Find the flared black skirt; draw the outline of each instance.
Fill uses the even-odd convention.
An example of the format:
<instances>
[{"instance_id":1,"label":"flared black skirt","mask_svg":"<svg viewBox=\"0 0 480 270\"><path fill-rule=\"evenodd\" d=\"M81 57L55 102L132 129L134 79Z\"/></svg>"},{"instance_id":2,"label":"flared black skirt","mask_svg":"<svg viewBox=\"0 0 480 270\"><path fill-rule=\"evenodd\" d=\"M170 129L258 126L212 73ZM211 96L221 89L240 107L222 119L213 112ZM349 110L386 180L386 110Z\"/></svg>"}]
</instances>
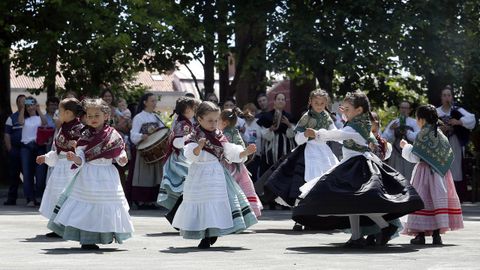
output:
<instances>
[{"instance_id":1,"label":"flared black skirt","mask_svg":"<svg viewBox=\"0 0 480 270\"><path fill-rule=\"evenodd\" d=\"M306 183L304 179L305 173L305 160L304 155L306 144L302 144L296 148L284 159L280 163L266 181L266 187L275 195L279 197L289 205L294 206L296 200L300 193L299 188Z\"/></svg>"},{"instance_id":2,"label":"flared black skirt","mask_svg":"<svg viewBox=\"0 0 480 270\"><path fill-rule=\"evenodd\" d=\"M357 156L351 158L335 167L331 172L323 176L293 210L292 215L293 220L303 225L320 230L346 229L350 227L348 215L359 215L373 213L386 213L382 216L387 220L391 220L424 208L423 203L417 192L405 177L385 163L378 163L363 156ZM365 217L361 217L361 226L374 224L371 220Z\"/></svg>"}]
</instances>

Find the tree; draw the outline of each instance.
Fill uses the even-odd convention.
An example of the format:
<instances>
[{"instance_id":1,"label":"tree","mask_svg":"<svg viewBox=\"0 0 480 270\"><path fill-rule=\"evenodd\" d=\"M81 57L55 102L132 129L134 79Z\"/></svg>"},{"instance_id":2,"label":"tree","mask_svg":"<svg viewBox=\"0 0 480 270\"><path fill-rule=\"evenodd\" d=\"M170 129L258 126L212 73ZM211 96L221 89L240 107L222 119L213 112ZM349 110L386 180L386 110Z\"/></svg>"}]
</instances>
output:
<instances>
[{"instance_id":1,"label":"tree","mask_svg":"<svg viewBox=\"0 0 480 270\"><path fill-rule=\"evenodd\" d=\"M398 43L398 48L397 52L400 58L401 66L407 69L411 73L424 78L423 84L427 89L427 94L429 102L438 106L440 103L440 92L445 85L461 85L462 61L461 57L463 48L464 39L462 35L461 15L464 1L441 0L433 2L427 1L406 1L402 6L398 18L403 22L401 30L402 39Z\"/></svg>"},{"instance_id":2,"label":"tree","mask_svg":"<svg viewBox=\"0 0 480 270\"><path fill-rule=\"evenodd\" d=\"M7 160L4 142L4 132L6 119L12 114L10 97L11 93L10 80L11 46L23 37L25 28L23 24L26 18L23 15L21 11L27 7L27 1L11 0L0 1L0 160ZM0 165L0 175L7 175L6 170L6 163L2 162Z\"/></svg>"},{"instance_id":3,"label":"tree","mask_svg":"<svg viewBox=\"0 0 480 270\"><path fill-rule=\"evenodd\" d=\"M271 16L270 33L271 44L268 55L273 69L279 72L286 72L290 78L313 76L318 82L320 87L326 90L331 94L343 94L359 87L364 90L371 91L371 87L378 88L378 84L372 83L377 79L378 74L395 75L396 67L392 58L395 54L392 49L398 35L399 27L395 19L396 11L399 5L398 1L384 0L371 1L364 0L360 1L321 1L315 2L293 1L279 1L275 15ZM341 77L341 82L338 88L334 88L334 81L336 76ZM380 100L379 96L372 95L372 98Z\"/></svg>"}]
</instances>

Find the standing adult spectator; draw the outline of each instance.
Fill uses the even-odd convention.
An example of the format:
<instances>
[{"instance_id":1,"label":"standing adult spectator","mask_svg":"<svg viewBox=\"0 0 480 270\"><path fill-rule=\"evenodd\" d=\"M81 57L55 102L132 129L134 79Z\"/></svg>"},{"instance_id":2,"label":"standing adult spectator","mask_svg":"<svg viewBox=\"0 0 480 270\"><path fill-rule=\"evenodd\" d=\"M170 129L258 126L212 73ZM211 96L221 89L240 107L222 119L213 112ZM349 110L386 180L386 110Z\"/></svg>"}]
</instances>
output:
<instances>
[{"instance_id":1,"label":"standing adult spectator","mask_svg":"<svg viewBox=\"0 0 480 270\"><path fill-rule=\"evenodd\" d=\"M258 118L260 113L263 113L268 112L268 98L266 94L267 93L259 93L257 96L257 102L259 110L257 112L257 118Z\"/></svg>"},{"instance_id":2,"label":"standing adult spectator","mask_svg":"<svg viewBox=\"0 0 480 270\"><path fill-rule=\"evenodd\" d=\"M5 124L5 132L4 139L8 156L7 164L8 172L8 177L9 187L7 200L4 203L4 205L16 205L16 201L18 196L18 188L21 181L20 177L21 169L21 160L20 155L21 145L22 129L23 125L18 121L19 111L23 110L25 99L25 95L17 95L16 101L17 111L8 117Z\"/></svg>"},{"instance_id":3,"label":"standing adult spectator","mask_svg":"<svg viewBox=\"0 0 480 270\"><path fill-rule=\"evenodd\" d=\"M208 93L205 97L205 101L209 101L214 103L214 104L218 105L219 101L217 96L213 93Z\"/></svg>"},{"instance_id":4,"label":"standing adult spectator","mask_svg":"<svg viewBox=\"0 0 480 270\"><path fill-rule=\"evenodd\" d=\"M292 123L292 117L289 112L284 111L286 104L286 96L282 93L275 94L274 103L274 109L268 112L261 114L257 122L258 125L262 127L262 136L263 140L262 145L263 149L262 154L262 164L261 173L265 172L268 168L274 164L283 156L289 153L295 147L294 138L295 134L293 130L294 126Z\"/></svg>"},{"instance_id":5,"label":"standing adult spectator","mask_svg":"<svg viewBox=\"0 0 480 270\"><path fill-rule=\"evenodd\" d=\"M159 185L162 178L162 164L160 161L152 164L148 164L142 155L137 150L138 145L159 129L165 126L156 113L154 112L157 104L157 97L152 93L146 93L141 97L137 111L132 123L132 128L130 132L130 139L133 144L131 150L132 157L130 161L128 181L127 182L127 199L136 203L140 209L152 209L156 208L155 204L159 190Z\"/></svg>"},{"instance_id":6,"label":"standing adult spectator","mask_svg":"<svg viewBox=\"0 0 480 270\"><path fill-rule=\"evenodd\" d=\"M262 155L260 169L260 177L272 166L278 162L280 158L288 154L295 147L294 136L295 138L294 126L292 123L292 117L289 112L284 111L286 104L286 96L282 93L277 93L274 98L274 109L268 112L261 113L257 122L257 123L262 129ZM265 188L264 205L268 204L270 209L273 210L276 208L276 204L268 199L271 195L269 190Z\"/></svg>"},{"instance_id":7,"label":"standing adult spectator","mask_svg":"<svg viewBox=\"0 0 480 270\"><path fill-rule=\"evenodd\" d=\"M36 164L36 157L46 153L46 146L37 144L37 132L39 127L48 125L45 115L41 111L36 99L32 97L27 97L24 102L24 106L20 108L18 122L23 125L21 140L22 144L20 152L22 168L24 194L27 201L27 206L34 206L39 205L37 198L42 198L45 185L45 181L47 168L45 164L40 165Z\"/></svg>"},{"instance_id":8,"label":"standing adult spectator","mask_svg":"<svg viewBox=\"0 0 480 270\"><path fill-rule=\"evenodd\" d=\"M437 112L444 125L440 127L442 131L448 138L454 153L454 158L451 169L452 176L454 181L457 193L461 202L465 200L467 189L467 183L463 178L462 163L464 152L464 146L468 143L470 130L472 130L475 126L475 116L464 109L454 104L453 91L450 86L446 86L441 93L441 99L442 105L437 108Z\"/></svg>"},{"instance_id":9,"label":"standing adult spectator","mask_svg":"<svg viewBox=\"0 0 480 270\"><path fill-rule=\"evenodd\" d=\"M413 108L411 103L407 101L402 101L399 105L399 116L388 124L381 136L391 143L393 148L392 153L387 163L398 171L407 179L411 179L413 169L415 164L408 161L402 157L402 149L399 142L403 139L412 144L420 130L414 118L410 117Z\"/></svg>"},{"instance_id":10,"label":"standing adult spectator","mask_svg":"<svg viewBox=\"0 0 480 270\"><path fill-rule=\"evenodd\" d=\"M116 108L116 102L113 94L111 90L107 88L103 90L100 95L100 98L108 104L111 110L112 114L109 122L111 126L115 128L116 122L115 114Z\"/></svg>"}]
</instances>

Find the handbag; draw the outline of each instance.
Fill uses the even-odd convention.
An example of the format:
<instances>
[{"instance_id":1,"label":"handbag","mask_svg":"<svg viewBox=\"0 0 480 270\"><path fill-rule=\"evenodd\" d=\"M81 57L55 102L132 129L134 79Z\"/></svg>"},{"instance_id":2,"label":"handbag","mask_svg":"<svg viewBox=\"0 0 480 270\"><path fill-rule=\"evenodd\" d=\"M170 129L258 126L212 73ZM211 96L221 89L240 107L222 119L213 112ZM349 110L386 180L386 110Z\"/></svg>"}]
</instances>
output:
<instances>
[{"instance_id":1,"label":"handbag","mask_svg":"<svg viewBox=\"0 0 480 270\"><path fill-rule=\"evenodd\" d=\"M46 145L54 135L55 129L51 127L47 127L41 126L37 128L36 144L41 146Z\"/></svg>"}]
</instances>

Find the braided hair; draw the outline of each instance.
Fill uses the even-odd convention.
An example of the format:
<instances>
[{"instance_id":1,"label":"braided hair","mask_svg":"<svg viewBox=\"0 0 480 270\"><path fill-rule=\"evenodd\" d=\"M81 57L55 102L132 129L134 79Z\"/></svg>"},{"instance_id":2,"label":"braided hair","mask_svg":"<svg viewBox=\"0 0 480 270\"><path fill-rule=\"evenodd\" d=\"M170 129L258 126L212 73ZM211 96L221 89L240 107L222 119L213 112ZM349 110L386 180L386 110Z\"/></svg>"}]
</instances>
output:
<instances>
[{"instance_id":1,"label":"braided hair","mask_svg":"<svg viewBox=\"0 0 480 270\"><path fill-rule=\"evenodd\" d=\"M419 119L425 119L426 123L427 123L433 126L435 131L435 136L437 136L438 131L437 131L439 124L439 119L436 108L432 105L431 104L428 104L417 107L416 116Z\"/></svg>"}]
</instances>

